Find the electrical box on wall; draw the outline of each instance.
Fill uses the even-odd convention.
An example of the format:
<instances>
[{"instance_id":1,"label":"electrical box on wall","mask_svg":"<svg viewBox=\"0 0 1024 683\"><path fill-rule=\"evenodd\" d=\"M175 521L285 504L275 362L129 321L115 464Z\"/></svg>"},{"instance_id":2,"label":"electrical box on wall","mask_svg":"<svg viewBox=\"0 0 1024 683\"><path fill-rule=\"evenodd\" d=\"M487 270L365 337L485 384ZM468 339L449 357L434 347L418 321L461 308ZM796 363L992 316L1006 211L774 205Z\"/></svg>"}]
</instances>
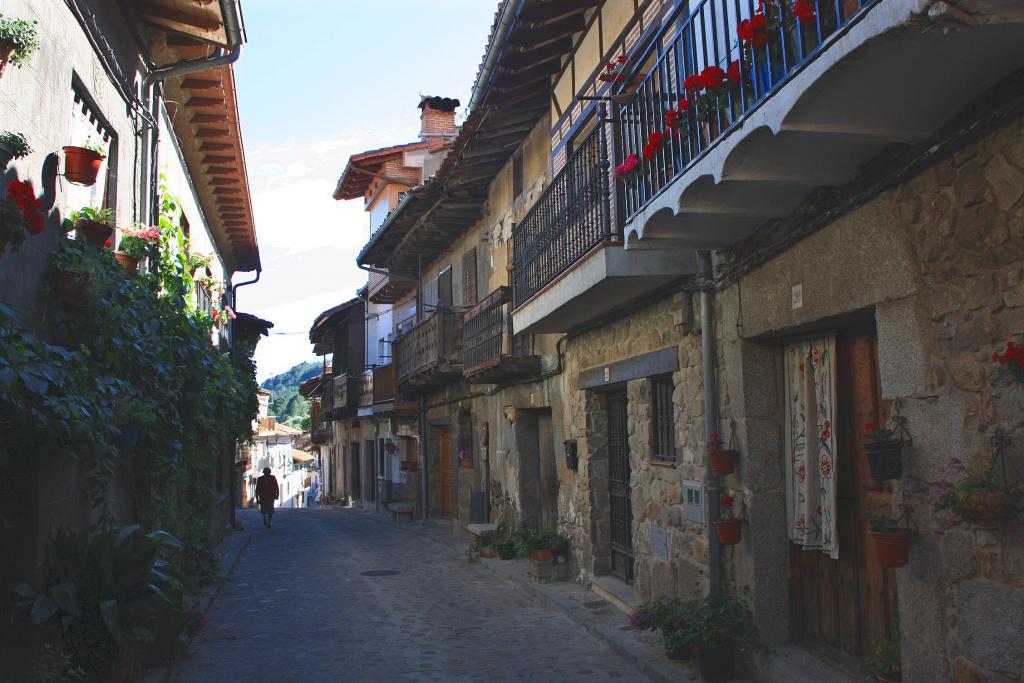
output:
<instances>
[{"instance_id":1,"label":"electrical box on wall","mask_svg":"<svg viewBox=\"0 0 1024 683\"><path fill-rule=\"evenodd\" d=\"M683 481L683 517L687 520L703 524L705 523L704 484L697 481Z\"/></svg>"}]
</instances>

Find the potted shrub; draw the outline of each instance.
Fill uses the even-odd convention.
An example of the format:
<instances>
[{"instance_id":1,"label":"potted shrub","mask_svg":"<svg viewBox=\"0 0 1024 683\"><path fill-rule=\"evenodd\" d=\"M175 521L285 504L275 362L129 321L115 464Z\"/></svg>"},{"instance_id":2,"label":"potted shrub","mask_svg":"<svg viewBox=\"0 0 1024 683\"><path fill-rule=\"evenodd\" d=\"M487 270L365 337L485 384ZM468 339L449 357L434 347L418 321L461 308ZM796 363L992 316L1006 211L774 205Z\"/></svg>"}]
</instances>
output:
<instances>
[{"instance_id":1,"label":"potted shrub","mask_svg":"<svg viewBox=\"0 0 1024 683\"><path fill-rule=\"evenodd\" d=\"M865 662L868 668L874 675L877 683L898 683L902 681L900 629L899 630L898 614L892 623L890 636L875 647L872 654L865 658Z\"/></svg>"},{"instance_id":2,"label":"potted shrub","mask_svg":"<svg viewBox=\"0 0 1024 683\"><path fill-rule=\"evenodd\" d=\"M5 169L11 160L22 158L30 154L32 150L28 143L26 138L21 133L5 131L0 134L0 170Z\"/></svg>"},{"instance_id":3,"label":"potted shrub","mask_svg":"<svg viewBox=\"0 0 1024 683\"><path fill-rule=\"evenodd\" d=\"M462 468L468 469L472 469L473 465L473 455L471 450L460 450L457 456L459 464Z\"/></svg>"},{"instance_id":4,"label":"potted shrub","mask_svg":"<svg viewBox=\"0 0 1024 683\"><path fill-rule=\"evenodd\" d=\"M689 624L689 611L692 607L692 602L683 602L680 598L662 597L639 606L629 616L629 627L636 630L656 630L660 632L667 657L671 659L688 659L693 655L686 640L686 629Z\"/></svg>"},{"instance_id":5,"label":"potted shrub","mask_svg":"<svg viewBox=\"0 0 1024 683\"><path fill-rule=\"evenodd\" d=\"M759 641L750 610L743 601L724 593L719 593L694 601L687 613L689 625L684 628L682 639L696 652L699 673L703 681L718 682L731 680L735 675L735 662L737 650L759 648Z\"/></svg>"},{"instance_id":6,"label":"potted shrub","mask_svg":"<svg viewBox=\"0 0 1024 683\"><path fill-rule=\"evenodd\" d=\"M740 542L742 535L742 519L736 516L733 511L733 506L735 502L735 498L729 494L721 496L720 519L714 522L719 541L721 545L734 545Z\"/></svg>"},{"instance_id":7,"label":"potted shrub","mask_svg":"<svg viewBox=\"0 0 1024 683\"><path fill-rule=\"evenodd\" d=\"M507 536L496 539L491 546L497 554L500 559L505 560L510 560L515 558L517 554L517 549L515 540Z\"/></svg>"},{"instance_id":8,"label":"potted shrub","mask_svg":"<svg viewBox=\"0 0 1024 683\"><path fill-rule=\"evenodd\" d=\"M101 145L89 142L82 146L66 146L62 148L65 154L65 169L64 176L70 182L86 186L91 186L95 184L102 164L106 157L106 149Z\"/></svg>"},{"instance_id":9,"label":"potted shrub","mask_svg":"<svg viewBox=\"0 0 1024 683\"><path fill-rule=\"evenodd\" d=\"M114 214L113 209L98 209L90 207L84 207L76 211L73 211L64 222L65 231L75 230L90 244L98 248L102 248L113 234Z\"/></svg>"},{"instance_id":10,"label":"potted shrub","mask_svg":"<svg viewBox=\"0 0 1024 683\"><path fill-rule=\"evenodd\" d=\"M552 562L558 548L567 550L568 542L556 533L548 532L537 529L524 529L517 533L519 541L517 545L517 554L521 557L528 557L540 562Z\"/></svg>"},{"instance_id":11,"label":"potted shrub","mask_svg":"<svg viewBox=\"0 0 1024 683\"><path fill-rule=\"evenodd\" d=\"M154 256L158 253L159 245L159 229L155 227L148 228L124 229L115 256L119 264L129 273L136 273L140 261L148 257Z\"/></svg>"},{"instance_id":12,"label":"potted shrub","mask_svg":"<svg viewBox=\"0 0 1024 683\"><path fill-rule=\"evenodd\" d=\"M715 432L710 435L708 446L709 458L713 473L717 476L722 476L733 473L735 469L735 449L722 449L718 432Z\"/></svg>"},{"instance_id":13,"label":"potted shrub","mask_svg":"<svg viewBox=\"0 0 1024 683\"><path fill-rule=\"evenodd\" d=\"M19 68L25 65L40 46L36 27L37 22L32 20L4 18L0 14L0 77L8 63Z\"/></svg>"},{"instance_id":14,"label":"potted shrub","mask_svg":"<svg viewBox=\"0 0 1024 683\"><path fill-rule=\"evenodd\" d=\"M942 480L933 494L934 507L937 511L950 510L961 520L982 528L997 528L1007 515L1007 489L997 483L991 470L979 471L969 468L958 458L952 458L947 466L946 476L955 477L956 481Z\"/></svg>"},{"instance_id":15,"label":"potted shrub","mask_svg":"<svg viewBox=\"0 0 1024 683\"><path fill-rule=\"evenodd\" d=\"M882 427L875 423L869 422L864 425L865 439L864 452L867 459L871 476L878 481L883 481L902 478L902 464L901 453L903 445L903 440L897 438L893 430Z\"/></svg>"},{"instance_id":16,"label":"potted shrub","mask_svg":"<svg viewBox=\"0 0 1024 683\"><path fill-rule=\"evenodd\" d=\"M874 541L878 561L881 566L886 567L898 568L906 565L909 558L909 544L913 533L911 529L900 525L900 519L893 518L886 514L881 508L865 512L865 517L868 523L868 532Z\"/></svg>"}]
</instances>

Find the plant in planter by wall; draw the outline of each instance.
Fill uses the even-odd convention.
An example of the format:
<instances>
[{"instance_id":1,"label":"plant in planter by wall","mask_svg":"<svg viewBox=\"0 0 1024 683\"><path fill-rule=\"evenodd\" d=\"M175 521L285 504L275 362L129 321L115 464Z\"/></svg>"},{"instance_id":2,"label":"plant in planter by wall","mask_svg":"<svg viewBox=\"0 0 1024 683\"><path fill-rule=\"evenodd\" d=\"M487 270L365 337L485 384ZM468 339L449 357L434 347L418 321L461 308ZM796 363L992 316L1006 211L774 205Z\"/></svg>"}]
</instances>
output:
<instances>
[{"instance_id":1,"label":"plant in planter by wall","mask_svg":"<svg viewBox=\"0 0 1024 683\"><path fill-rule=\"evenodd\" d=\"M1006 369L1018 383L1024 384L1024 346L1018 346L1012 340L1007 343L1006 349L1001 355L998 351L993 353L992 361L1006 368Z\"/></svg>"},{"instance_id":2,"label":"plant in planter by wall","mask_svg":"<svg viewBox=\"0 0 1024 683\"><path fill-rule=\"evenodd\" d=\"M731 448L723 449L721 443L718 432L713 432L710 436L708 442L708 449L710 464L715 475L722 476L733 473L735 469L735 460L736 450Z\"/></svg>"},{"instance_id":3,"label":"plant in planter by wall","mask_svg":"<svg viewBox=\"0 0 1024 683\"><path fill-rule=\"evenodd\" d=\"M23 134L9 131L5 131L0 134L0 170L5 169L12 159L18 159L29 155L32 150Z\"/></svg>"},{"instance_id":4,"label":"plant in planter by wall","mask_svg":"<svg viewBox=\"0 0 1024 683\"><path fill-rule=\"evenodd\" d=\"M994 473L991 469L982 471L967 467L961 459L953 457L948 463L944 474L946 478L942 479L933 492L933 504L936 511L950 510L962 521L984 528L994 528L999 526L1007 514L1007 490L1005 486L997 482Z\"/></svg>"},{"instance_id":5,"label":"plant in planter by wall","mask_svg":"<svg viewBox=\"0 0 1024 683\"><path fill-rule=\"evenodd\" d=\"M902 681L902 658L898 612L892 622L889 637L875 646L873 653L865 658L865 663L870 671L874 674L878 683L897 683Z\"/></svg>"},{"instance_id":6,"label":"plant in planter by wall","mask_svg":"<svg viewBox=\"0 0 1024 683\"><path fill-rule=\"evenodd\" d=\"M735 498L730 495L726 494L721 496L720 519L714 522L714 524L719 540L722 545L734 545L740 542L742 535L742 519L734 514L733 507L735 503Z\"/></svg>"},{"instance_id":7,"label":"plant in planter by wall","mask_svg":"<svg viewBox=\"0 0 1024 683\"><path fill-rule=\"evenodd\" d=\"M212 254L200 252L194 252L190 250L186 250L186 269L191 275L195 276L201 269L205 271L205 276L210 278L211 274L210 269L212 262Z\"/></svg>"},{"instance_id":8,"label":"plant in planter by wall","mask_svg":"<svg viewBox=\"0 0 1024 683\"><path fill-rule=\"evenodd\" d=\"M0 200L0 257L1 259L7 246L11 247L12 252L17 251L24 242L26 230L26 225L22 210L10 199Z\"/></svg>"},{"instance_id":9,"label":"plant in planter by wall","mask_svg":"<svg viewBox=\"0 0 1024 683\"><path fill-rule=\"evenodd\" d=\"M517 532L517 556L524 558L529 557L535 560L543 562L550 562L557 556L567 556L569 541L557 533L544 531L539 529L524 529Z\"/></svg>"},{"instance_id":10,"label":"plant in planter by wall","mask_svg":"<svg viewBox=\"0 0 1024 683\"><path fill-rule=\"evenodd\" d=\"M473 455L472 451L464 449L459 451L457 455L457 460L460 466L467 469L473 467Z\"/></svg>"},{"instance_id":11,"label":"plant in planter by wall","mask_svg":"<svg viewBox=\"0 0 1024 683\"><path fill-rule=\"evenodd\" d=\"M517 544L516 540L508 536L503 536L495 539L490 547L494 549L500 559L505 560L509 560L514 559L517 555Z\"/></svg>"},{"instance_id":12,"label":"plant in planter by wall","mask_svg":"<svg viewBox=\"0 0 1024 683\"><path fill-rule=\"evenodd\" d=\"M904 441L898 437L894 430L880 426L872 421L864 425L865 440L864 451L872 478L882 481L902 478L902 462L901 455Z\"/></svg>"},{"instance_id":13,"label":"plant in planter by wall","mask_svg":"<svg viewBox=\"0 0 1024 683\"><path fill-rule=\"evenodd\" d=\"M911 518L910 505L902 505L900 514L896 517L890 516L884 507L875 508L864 513L868 526L868 532L874 541L878 561L881 566L897 568L906 565L909 559L909 544L914 531L910 528Z\"/></svg>"},{"instance_id":14,"label":"plant in planter by wall","mask_svg":"<svg viewBox=\"0 0 1024 683\"><path fill-rule=\"evenodd\" d=\"M159 229L155 226L147 228L123 229L122 234L115 257L128 273L136 273L139 262L147 258L155 257L159 250Z\"/></svg>"},{"instance_id":15,"label":"plant in planter by wall","mask_svg":"<svg viewBox=\"0 0 1024 683\"><path fill-rule=\"evenodd\" d=\"M614 62L607 63L604 70L598 76L598 80L604 83L615 83L625 78L625 72L628 59L627 55L619 55Z\"/></svg>"},{"instance_id":16,"label":"plant in planter by wall","mask_svg":"<svg viewBox=\"0 0 1024 683\"><path fill-rule=\"evenodd\" d=\"M111 238L114 228L115 212L111 209L101 209L90 207L84 207L70 213L64 221L63 225L66 232L73 230L79 231L89 244L99 248L104 246L107 241Z\"/></svg>"},{"instance_id":17,"label":"plant in planter by wall","mask_svg":"<svg viewBox=\"0 0 1024 683\"><path fill-rule=\"evenodd\" d=\"M694 601L688 613L688 626L684 631L683 641L696 652L700 676L705 681L728 681L735 676L736 650L755 650L761 647L759 637L753 622L752 614L745 601L724 593L719 593Z\"/></svg>"},{"instance_id":18,"label":"plant in planter by wall","mask_svg":"<svg viewBox=\"0 0 1024 683\"><path fill-rule=\"evenodd\" d=\"M0 76L8 63L19 68L25 65L40 47L35 20L30 20L11 18L5 18L0 14Z\"/></svg>"},{"instance_id":19,"label":"plant in planter by wall","mask_svg":"<svg viewBox=\"0 0 1024 683\"><path fill-rule=\"evenodd\" d=\"M690 611L693 607L693 601L685 602L677 597L663 597L637 607L628 616L630 628L637 630L656 630L660 632L667 656L671 659L689 659L692 653L686 641L686 631L690 624Z\"/></svg>"}]
</instances>

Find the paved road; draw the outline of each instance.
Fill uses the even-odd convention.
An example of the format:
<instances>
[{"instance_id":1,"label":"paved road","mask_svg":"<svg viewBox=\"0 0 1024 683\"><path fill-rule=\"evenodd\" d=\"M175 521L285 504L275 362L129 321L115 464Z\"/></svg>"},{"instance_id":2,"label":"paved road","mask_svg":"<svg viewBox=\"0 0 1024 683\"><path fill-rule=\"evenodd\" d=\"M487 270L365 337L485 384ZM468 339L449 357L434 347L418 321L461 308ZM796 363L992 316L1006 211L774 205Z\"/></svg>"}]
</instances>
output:
<instances>
[{"instance_id":1,"label":"paved road","mask_svg":"<svg viewBox=\"0 0 1024 683\"><path fill-rule=\"evenodd\" d=\"M644 681L649 680L560 611L539 602L524 589L458 557L452 551L420 535L347 509L286 509L275 514L273 530L264 529L255 511L240 511L240 520L255 534L224 590L214 603L207 632L195 640L189 657L175 668L172 681L231 683L351 681L367 682L458 681ZM387 576L366 576L376 571L398 572Z\"/></svg>"}]
</instances>

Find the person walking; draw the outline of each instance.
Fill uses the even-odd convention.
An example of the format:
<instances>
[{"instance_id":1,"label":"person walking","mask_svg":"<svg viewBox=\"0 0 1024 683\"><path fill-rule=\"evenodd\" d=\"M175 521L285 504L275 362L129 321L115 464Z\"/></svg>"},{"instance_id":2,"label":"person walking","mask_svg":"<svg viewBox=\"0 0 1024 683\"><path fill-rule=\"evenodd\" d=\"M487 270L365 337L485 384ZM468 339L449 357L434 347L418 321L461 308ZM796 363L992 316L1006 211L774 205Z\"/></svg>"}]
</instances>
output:
<instances>
[{"instance_id":1,"label":"person walking","mask_svg":"<svg viewBox=\"0 0 1024 683\"><path fill-rule=\"evenodd\" d=\"M274 511L274 502L279 496L279 486L276 478L272 475L270 467L266 467L262 470L264 475L257 479L255 490L255 498L260 507L265 527L270 528Z\"/></svg>"},{"instance_id":2,"label":"person walking","mask_svg":"<svg viewBox=\"0 0 1024 683\"><path fill-rule=\"evenodd\" d=\"M310 471L310 479L309 492L307 500L308 507L313 507L317 504L319 496L319 477L318 473L315 469Z\"/></svg>"}]
</instances>

